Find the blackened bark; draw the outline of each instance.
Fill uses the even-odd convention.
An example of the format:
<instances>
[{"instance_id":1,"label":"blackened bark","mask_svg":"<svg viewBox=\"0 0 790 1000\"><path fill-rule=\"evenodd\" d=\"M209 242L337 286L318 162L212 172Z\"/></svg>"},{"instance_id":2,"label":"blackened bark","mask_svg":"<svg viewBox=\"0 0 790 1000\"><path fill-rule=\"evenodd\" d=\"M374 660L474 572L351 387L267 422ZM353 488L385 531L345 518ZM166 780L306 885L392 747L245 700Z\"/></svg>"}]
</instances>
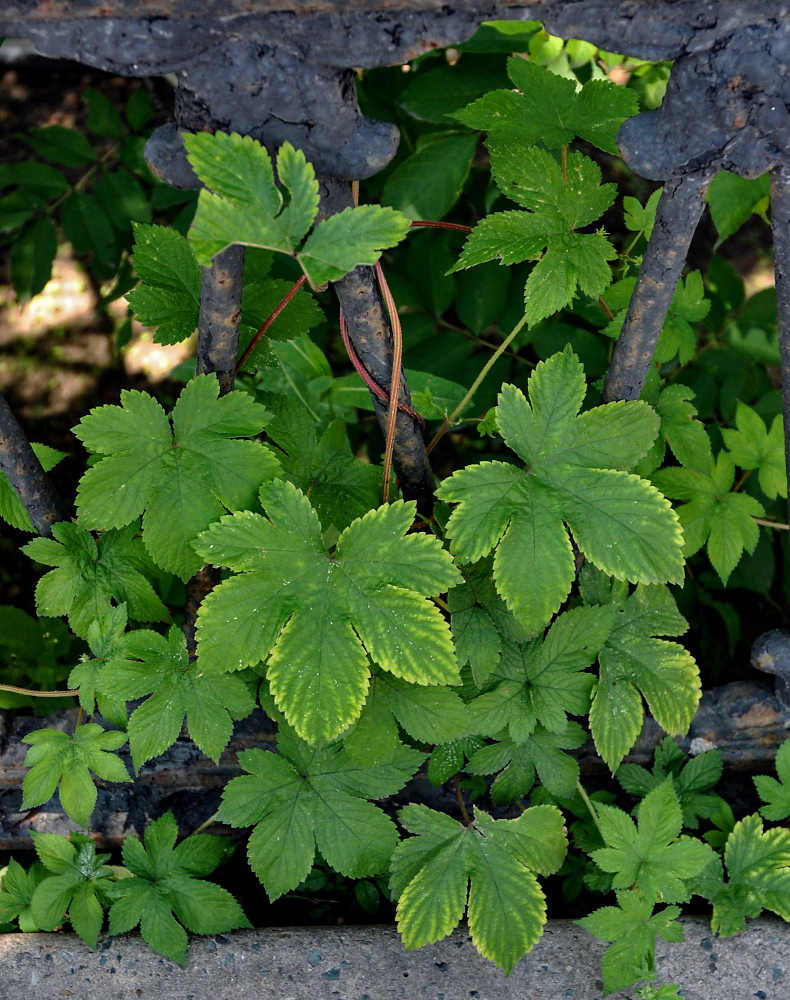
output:
<instances>
[{"instance_id":1,"label":"blackened bark","mask_svg":"<svg viewBox=\"0 0 790 1000\"><path fill-rule=\"evenodd\" d=\"M51 537L52 525L66 516L60 500L41 464L3 395L0 392L0 467L30 517L35 530L44 537Z\"/></svg>"},{"instance_id":2,"label":"blackened bark","mask_svg":"<svg viewBox=\"0 0 790 1000\"><path fill-rule=\"evenodd\" d=\"M220 394L224 395L233 389L238 348L238 333L240 316L244 266L244 246L232 245L216 255L209 266L202 269L200 315L198 338L196 374L216 373L220 386Z\"/></svg>"},{"instance_id":3,"label":"blackened bark","mask_svg":"<svg viewBox=\"0 0 790 1000\"><path fill-rule=\"evenodd\" d=\"M666 183L658 205L655 222L621 332L606 377L603 394L603 402L638 399L647 376L663 325L685 262L691 240L705 205L705 194L710 178L707 174L673 177Z\"/></svg>"},{"instance_id":4,"label":"blackened bark","mask_svg":"<svg viewBox=\"0 0 790 1000\"><path fill-rule=\"evenodd\" d=\"M391 386L393 358L392 333L372 266L359 266L333 285L347 322L349 337L358 357L376 383L388 392ZM419 423L410 415L399 410L396 421L393 463L404 499L417 501L418 511L429 517L433 507L433 496L436 486ZM349 186L343 182L324 179L322 186L321 215L326 216L345 209L352 204ZM371 392L371 397L382 433L386 433L389 403ZM398 389L398 399L410 407L411 401L405 374L401 368Z\"/></svg>"},{"instance_id":5,"label":"blackened bark","mask_svg":"<svg viewBox=\"0 0 790 1000\"><path fill-rule=\"evenodd\" d=\"M781 167L771 171L771 196L772 226L774 245L774 260L777 307L778 334L781 364L781 382L784 428L786 472L790 484L790 169ZM790 486L788 492L788 520L790 524Z\"/></svg>"}]
</instances>

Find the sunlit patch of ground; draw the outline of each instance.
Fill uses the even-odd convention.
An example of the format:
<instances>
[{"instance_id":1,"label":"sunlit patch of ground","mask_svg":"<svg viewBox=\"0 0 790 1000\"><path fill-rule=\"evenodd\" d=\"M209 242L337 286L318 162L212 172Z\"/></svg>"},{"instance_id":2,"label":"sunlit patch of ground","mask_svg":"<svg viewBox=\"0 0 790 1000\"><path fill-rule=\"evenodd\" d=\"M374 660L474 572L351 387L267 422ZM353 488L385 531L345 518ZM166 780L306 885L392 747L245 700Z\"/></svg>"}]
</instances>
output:
<instances>
[{"instance_id":1,"label":"sunlit patch of ground","mask_svg":"<svg viewBox=\"0 0 790 1000\"><path fill-rule=\"evenodd\" d=\"M98 314L96 293L67 245L61 247L54 263L52 278L40 294L24 304L17 303L10 287L0 286L0 390L13 398L20 415L38 418L53 416L73 410L83 398L87 409L91 404L98 384L109 367L121 368L129 376L142 376L150 382L162 381L177 364L190 356L195 347L189 343L167 346L154 344L151 331L133 322L132 338L117 357L115 329L127 318L126 303L122 300L112 303L106 316Z\"/></svg>"}]
</instances>

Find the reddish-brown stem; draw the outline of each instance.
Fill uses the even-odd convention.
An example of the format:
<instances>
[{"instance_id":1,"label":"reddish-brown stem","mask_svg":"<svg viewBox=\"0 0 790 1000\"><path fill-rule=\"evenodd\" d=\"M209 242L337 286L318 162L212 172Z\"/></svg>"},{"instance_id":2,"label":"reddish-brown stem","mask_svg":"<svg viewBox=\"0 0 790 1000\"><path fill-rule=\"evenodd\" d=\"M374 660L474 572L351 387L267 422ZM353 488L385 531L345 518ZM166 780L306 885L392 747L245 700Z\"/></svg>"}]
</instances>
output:
<instances>
[{"instance_id":1,"label":"reddish-brown stem","mask_svg":"<svg viewBox=\"0 0 790 1000\"><path fill-rule=\"evenodd\" d=\"M563 145L561 149L561 166L563 182L567 184L567 146Z\"/></svg>"},{"instance_id":2,"label":"reddish-brown stem","mask_svg":"<svg viewBox=\"0 0 790 1000\"><path fill-rule=\"evenodd\" d=\"M259 329L245 349L235 366L236 374L240 371L262 338L278 317L286 307L306 281L306 276L303 275L298 279Z\"/></svg>"},{"instance_id":3,"label":"reddish-brown stem","mask_svg":"<svg viewBox=\"0 0 790 1000\"><path fill-rule=\"evenodd\" d=\"M345 317L341 310L340 315L340 327L341 337L352 365L363 380L370 391L383 400L389 401L390 397L388 392L377 383L366 369L360 360L349 337ZM425 423L424 418L415 410L398 399L398 409L410 416L423 427Z\"/></svg>"},{"instance_id":4,"label":"reddish-brown stem","mask_svg":"<svg viewBox=\"0 0 790 1000\"><path fill-rule=\"evenodd\" d=\"M598 302L601 307L610 321L614 318L614 314L608 306L602 297L598 297Z\"/></svg>"},{"instance_id":5,"label":"reddish-brown stem","mask_svg":"<svg viewBox=\"0 0 790 1000\"><path fill-rule=\"evenodd\" d=\"M470 233L474 227L448 222L424 220L410 222L412 227L424 227L446 229Z\"/></svg>"},{"instance_id":6,"label":"reddish-brown stem","mask_svg":"<svg viewBox=\"0 0 790 1000\"><path fill-rule=\"evenodd\" d=\"M393 337L393 351L392 372L389 396L389 406L383 467L382 502L386 504L389 494L389 488L398 406L399 383L402 359L402 331L396 306L382 269L380 261L377 261L375 267L376 275L380 291L389 316Z\"/></svg>"}]
</instances>

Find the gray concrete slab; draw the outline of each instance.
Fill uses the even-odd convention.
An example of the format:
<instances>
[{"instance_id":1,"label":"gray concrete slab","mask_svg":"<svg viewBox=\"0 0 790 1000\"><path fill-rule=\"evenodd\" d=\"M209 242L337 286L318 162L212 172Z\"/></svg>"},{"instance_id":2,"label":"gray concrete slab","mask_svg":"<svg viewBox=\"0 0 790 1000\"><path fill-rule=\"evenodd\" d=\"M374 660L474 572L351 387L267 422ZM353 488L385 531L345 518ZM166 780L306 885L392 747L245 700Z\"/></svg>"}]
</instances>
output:
<instances>
[{"instance_id":1,"label":"gray concrete slab","mask_svg":"<svg viewBox=\"0 0 790 1000\"><path fill-rule=\"evenodd\" d=\"M185 969L151 952L136 934L101 940L95 953L71 934L0 935L0 1000L145 1000L162 996L169 1000L436 1000L601 1000L599 961L604 947L569 921L550 921L541 941L508 977L477 954L466 931L458 930L448 939L415 952L405 953L394 927L271 928L192 939ZM726 939L714 938L705 919L684 920L686 942L672 945L659 942L656 959L661 982L678 982L687 1000L790 1000L790 928L779 920L755 920L746 934ZM631 990L613 994L614 1000L632 1000Z\"/></svg>"}]
</instances>

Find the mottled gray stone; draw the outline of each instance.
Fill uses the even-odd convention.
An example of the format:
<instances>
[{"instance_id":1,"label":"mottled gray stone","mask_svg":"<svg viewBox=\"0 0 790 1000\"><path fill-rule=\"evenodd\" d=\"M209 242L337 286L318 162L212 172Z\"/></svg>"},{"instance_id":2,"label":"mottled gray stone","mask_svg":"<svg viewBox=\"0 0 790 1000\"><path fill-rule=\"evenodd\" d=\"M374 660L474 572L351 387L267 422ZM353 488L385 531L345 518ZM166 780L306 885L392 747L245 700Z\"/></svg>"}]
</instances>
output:
<instances>
[{"instance_id":1,"label":"mottled gray stone","mask_svg":"<svg viewBox=\"0 0 790 1000\"><path fill-rule=\"evenodd\" d=\"M463 928L438 944L406 953L394 927L271 928L191 939L185 970L150 951L136 935L101 940L95 953L72 935L38 934L0 936L1 1000L59 1000L64 997L84 1000L134 1000L163 996L171 1000L397 1000L600 1000L600 960L605 946L568 921L551 921L536 948L519 963L509 978L479 955ZM656 956L660 982L678 982L686 1000L783 1000L790 996L790 930L779 920L759 919L744 935L718 940L704 918L684 919L686 942L676 945L658 941ZM613 993L614 1000L631 1000L633 990Z\"/></svg>"}]
</instances>

